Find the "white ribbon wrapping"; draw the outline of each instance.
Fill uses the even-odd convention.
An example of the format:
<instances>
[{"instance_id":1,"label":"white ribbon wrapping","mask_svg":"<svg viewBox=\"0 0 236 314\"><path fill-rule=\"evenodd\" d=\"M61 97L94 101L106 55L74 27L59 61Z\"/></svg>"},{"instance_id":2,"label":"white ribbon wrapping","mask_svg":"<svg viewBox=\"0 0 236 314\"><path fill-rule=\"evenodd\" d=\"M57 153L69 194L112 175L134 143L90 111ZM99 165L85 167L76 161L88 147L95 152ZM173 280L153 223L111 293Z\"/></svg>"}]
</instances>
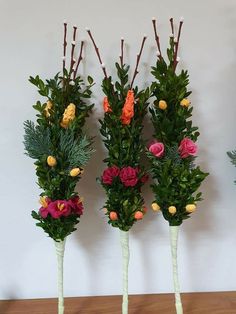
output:
<instances>
[{"instance_id":1,"label":"white ribbon wrapping","mask_svg":"<svg viewBox=\"0 0 236 314\"><path fill-rule=\"evenodd\" d=\"M63 285L63 265L64 255L65 245L66 239L63 241L58 242L54 241L56 249L57 260L58 268L58 314L64 314L64 304Z\"/></svg>"},{"instance_id":2,"label":"white ribbon wrapping","mask_svg":"<svg viewBox=\"0 0 236 314\"><path fill-rule=\"evenodd\" d=\"M128 314L128 270L130 254L129 249L129 232L124 231L120 230L120 241L122 250L123 262L123 297L122 310L122 314Z\"/></svg>"},{"instance_id":3,"label":"white ribbon wrapping","mask_svg":"<svg viewBox=\"0 0 236 314\"><path fill-rule=\"evenodd\" d=\"M182 305L180 293L180 286L178 277L178 273L177 254L178 238L179 226L170 226L170 232L171 252L172 256L173 274L174 285L175 297L175 301L176 313L179 314L183 314L183 310Z\"/></svg>"}]
</instances>

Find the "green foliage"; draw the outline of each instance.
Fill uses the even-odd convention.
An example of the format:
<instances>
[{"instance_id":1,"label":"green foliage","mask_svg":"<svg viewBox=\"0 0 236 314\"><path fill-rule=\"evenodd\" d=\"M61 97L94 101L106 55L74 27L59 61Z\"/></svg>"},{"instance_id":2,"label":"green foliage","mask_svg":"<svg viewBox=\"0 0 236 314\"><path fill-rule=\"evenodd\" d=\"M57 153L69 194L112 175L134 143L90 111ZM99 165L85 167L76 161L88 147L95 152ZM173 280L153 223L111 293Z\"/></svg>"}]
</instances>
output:
<instances>
[{"instance_id":1,"label":"green foliage","mask_svg":"<svg viewBox=\"0 0 236 314\"><path fill-rule=\"evenodd\" d=\"M236 150L235 150L231 152L227 152L227 154L231 160L231 162L235 167L236 165ZM236 184L236 181L233 182Z\"/></svg>"},{"instance_id":2,"label":"green foliage","mask_svg":"<svg viewBox=\"0 0 236 314\"><path fill-rule=\"evenodd\" d=\"M129 66L125 65L121 66L117 63L115 64L118 78L114 85L111 77L105 78L102 83L102 89L108 100L112 112L106 112L103 119L100 120L101 127L100 132L103 138L104 144L107 150L108 154L104 161L109 167L114 166L121 168L129 166L135 168L139 168L139 177L145 176L145 170L140 160L145 148L141 135L143 128L143 120L147 112L148 102L151 92L149 88L139 91L137 87L133 88L135 98L134 111L134 115L129 124L122 124L121 119L122 111L128 92L131 88L128 75ZM126 187L118 180L114 180L115 182L111 185L102 184L107 193L107 200L105 206L107 209L107 216L111 225L127 232L136 221L133 214L137 211L143 211L144 201L141 194L141 187L144 183L139 182L135 187ZM113 221L108 218L111 211L115 211L118 216L118 220Z\"/></svg>"},{"instance_id":3,"label":"green foliage","mask_svg":"<svg viewBox=\"0 0 236 314\"><path fill-rule=\"evenodd\" d=\"M92 109L93 105L87 103L91 95L91 88L93 84L93 79L88 76L88 86L79 76L72 81L71 74L65 69L62 77L59 72L53 79L44 81L40 79L38 75L35 77L30 77L29 81L38 88L39 94L46 98L45 102L37 101L33 108L37 111L36 115L37 119L36 123L28 120L24 123L25 134L24 137L24 143L26 154L35 160L36 172L38 179L38 185L43 191L40 195L49 197L52 201L57 200L67 200L76 195L75 190L76 184L80 180L82 171L79 175L72 177L69 172L74 168L82 169L88 162L94 150L91 148L92 140L85 135L82 130L86 119L89 115ZM72 214L66 217L61 217L57 219L52 218L49 214L46 218L42 218L40 214L33 211L31 216L38 221L37 226L42 227L49 236L56 240L63 239L68 235L75 230L75 226L79 221L79 216ZM75 111L72 117L69 121L66 126L62 124L63 116L66 109L70 104L74 104ZM56 166L48 166L47 159L50 155L56 159Z\"/></svg>"},{"instance_id":4,"label":"green foliage","mask_svg":"<svg viewBox=\"0 0 236 314\"><path fill-rule=\"evenodd\" d=\"M39 221L36 225L44 230L44 232L48 234L48 236L57 241L62 241L69 235L74 231L76 230L75 225L79 223L79 216L74 214L66 217L61 217L57 219L52 218L49 214L46 218L42 218L41 215L34 211L32 211L32 217L38 221Z\"/></svg>"},{"instance_id":5,"label":"green foliage","mask_svg":"<svg viewBox=\"0 0 236 314\"><path fill-rule=\"evenodd\" d=\"M167 49L168 63L162 57L157 60L156 65L152 67L152 73L155 79L151 86L152 91L155 98L154 103L150 111L155 132L154 137L156 140L163 143L165 148L164 157L158 158L148 151L147 155L151 163L152 173L154 181L152 188L155 195L155 200L161 208L164 218L168 221L170 225L180 225L184 219L188 218L190 214L186 212L186 204L194 204L201 200L201 193L195 194L202 182L208 174L203 172L199 167L193 164L194 157L181 158L178 149L180 142L185 138L189 138L195 143L199 135L198 127L193 126L191 119L193 108L192 106L181 106L181 101L188 98L191 93L187 88L189 81L188 72L182 70L178 75L175 71L174 62L174 46L173 38L170 39L170 47ZM164 100L167 104L167 108L163 110L158 107L160 100ZM175 206L177 210L176 214L170 214L168 210L169 206Z\"/></svg>"}]
</instances>

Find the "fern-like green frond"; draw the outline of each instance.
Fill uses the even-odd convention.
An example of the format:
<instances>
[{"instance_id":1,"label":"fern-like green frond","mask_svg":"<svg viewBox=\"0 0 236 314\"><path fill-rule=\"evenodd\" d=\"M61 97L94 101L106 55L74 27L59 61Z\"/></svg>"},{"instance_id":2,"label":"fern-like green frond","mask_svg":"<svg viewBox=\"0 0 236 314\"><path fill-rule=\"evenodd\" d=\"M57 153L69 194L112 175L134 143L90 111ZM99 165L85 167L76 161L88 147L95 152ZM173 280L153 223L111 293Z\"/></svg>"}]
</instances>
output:
<instances>
[{"instance_id":1,"label":"fern-like green frond","mask_svg":"<svg viewBox=\"0 0 236 314\"><path fill-rule=\"evenodd\" d=\"M71 137L71 132L72 131L68 130L65 132L61 132L60 137L60 150L64 156L65 156L68 161L69 165L70 168L79 167L84 167L88 162L94 150L91 146L91 139L87 138L87 136L83 135L79 138L75 139L72 135Z\"/></svg>"},{"instance_id":2,"label":"fern-like green frond","mask_svg":"<svg viewBox=\"0 0 236 314\"><path fill-rule=\"evenodd\" d=\"M23 142L25 147L26 155L34 159L39 159L44 155L50 155L52 151L51 147L52 147L50 136L50 131L48 128L44 128L40 126L35 126L35 125L32 121L28 120L24 122L24 127L25 133L24 138L24 142Z\"/></svg>"}]
</instances>

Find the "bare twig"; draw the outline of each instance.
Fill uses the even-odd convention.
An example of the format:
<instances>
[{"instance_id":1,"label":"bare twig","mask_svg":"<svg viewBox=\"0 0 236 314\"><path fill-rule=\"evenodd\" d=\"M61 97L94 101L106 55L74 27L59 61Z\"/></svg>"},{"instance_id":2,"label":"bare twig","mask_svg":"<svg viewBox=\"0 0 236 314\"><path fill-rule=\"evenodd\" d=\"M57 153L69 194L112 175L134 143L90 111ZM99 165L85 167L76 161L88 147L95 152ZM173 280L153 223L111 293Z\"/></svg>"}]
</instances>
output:
<instances>
[{"instance_id":1,"label":"bare twig","mask_svg":"<svg viewBox=\"0 0 236 314\"><path fill-rule=\"evenodd\" d=\"M95 51L99 60L99 62L102 68L105 78L107 79L108 77L106 70L105 65L102 61L101 56L99 50L97 46L90 30L88 29L86 29L87 32L90 38L91 39L95 49Z\"/></svg>"},{"instance_id":2,"label":"bare twig","mask_svg":"<svg viewBox=\"0 0 236 314\"><path fill-rule=\"evenodd\" d=\"M67 43L66 39L67 35L67 24L68 23L64 22L64 33L63 48L63 73L64 73L66 61L66 51Z\"/></svg>"},{"instance_id":3,"label":"bare twig","mask_svg":"<svg viewBox=\"0 0 236 314\"><path fill-rule=\"evenodd\" d=\"M124 63L124 39L122 36L121 41L121 53L120 57L121 67L123 67Z\"/></svg>"},{"instance_id":4,"label":"bare twig","mask_svg":"<svg viewBox=\"0 0 236 314\"><path fill-rule=\"evenodd\" d=\"M131 89L132 89L134 81L138 73L138 67L142 53L145 41L146 41L147 37L148 36L144 36L142 42L139 54L137 54L137 59L135 69L132 80L130 87L131 85Z\"/></svg>"},{"instance_id":5,"label":"bare twig","mask_svg":"<svg viewBox=\"0 0 236 314\"><path fill-rule=\"evenodd\" d=\"M75 26L73 26L73 41L71 43L71 56L70 69L70 73L74 72L73 71L73 67L75 62L74 57L74 53L76 42L75 43L76 37L77 27Z\"/></svg>"},{"instance_id":6,"label":"bare twig","mask_svg":"<svg viewBox=\"0 0 236 314\"><path fill-rule=\"evenodd\" d=\"M74 71L74 74L73 78L75 79L76 77L79 65L83 58L82 54L84 45L84 41L81 41L81 44L79 56L77 62L77 64Z\"/></svg>"},{"instance_id":7,"label":"bare twig","mask_svg":"<svg viewBox=\"0 0 236 314\"><path fill-rule=\"evenodd\" d=\"M174 26L173 19L171 16L170 21L171 27L171 31L174 38Z\"/></svg>"},{"instance_id":8,"label":"bare twig","mask_svg":"<svg viewBox=\"0 0 236 314\"><path fill-rule=\"evenodd\" d=\"M156 19L154 18L152 18L153 27L155 36L155 40L157 45L158 51L158 55L161 60L162 58L162 56L160 44L160 40L159 36L157 32Z\"/></svg>"},{"instance_id":9,"label":"bare twig","mask_svg":"<svg viewBox=\"0 0 236 314\"><path fill-rule=\"evenodd\" d=\"M183 18L181 18L179 25L177 40L176 42L175 49L173 64L174 71L175 71L178 63L178 51L180 39L181 33L183 22Z\"/></svg>"}]
</instances>

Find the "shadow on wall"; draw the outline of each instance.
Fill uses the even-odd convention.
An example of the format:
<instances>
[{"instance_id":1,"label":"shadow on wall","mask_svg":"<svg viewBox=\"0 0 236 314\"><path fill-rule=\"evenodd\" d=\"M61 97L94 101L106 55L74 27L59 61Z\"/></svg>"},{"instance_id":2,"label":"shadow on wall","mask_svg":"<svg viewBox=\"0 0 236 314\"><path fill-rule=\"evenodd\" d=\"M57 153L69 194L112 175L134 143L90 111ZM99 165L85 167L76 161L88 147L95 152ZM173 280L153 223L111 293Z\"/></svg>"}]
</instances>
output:
<instances>
[{"instance_id":1,"label":"shadow on wall","mask_svg":"<svg viewBox=\"0 0 236 314\"><path fill-rule=\"evenodd\" d=\"M98 249L103 242L106 235L105 222L99 209L103 207L103 200L105 195L102 188L100 187L98 182L96 182L96 178L101 176L102 169L104 168L103 160L105 156L102 142L99 134L93 134L98 130L99 126L92 115L89 119L87 124L89 127L93 136L97 136L94 140L94 147L96 151L93 155L85 170L84 176L78 186L80 196L85 197L84 202L84 208L85 206L84 214L81 218L81 222L78 228L79 232L74 233L74 238L78 243L78 249L82 248L85 255L86 255L88 268L90 271L90 280L91 288L88 290L99 290L99 280L97 280L98 269L96 269L97 262L96 264L90 256L96 256Z\"/></svg>"}]
</instances>

